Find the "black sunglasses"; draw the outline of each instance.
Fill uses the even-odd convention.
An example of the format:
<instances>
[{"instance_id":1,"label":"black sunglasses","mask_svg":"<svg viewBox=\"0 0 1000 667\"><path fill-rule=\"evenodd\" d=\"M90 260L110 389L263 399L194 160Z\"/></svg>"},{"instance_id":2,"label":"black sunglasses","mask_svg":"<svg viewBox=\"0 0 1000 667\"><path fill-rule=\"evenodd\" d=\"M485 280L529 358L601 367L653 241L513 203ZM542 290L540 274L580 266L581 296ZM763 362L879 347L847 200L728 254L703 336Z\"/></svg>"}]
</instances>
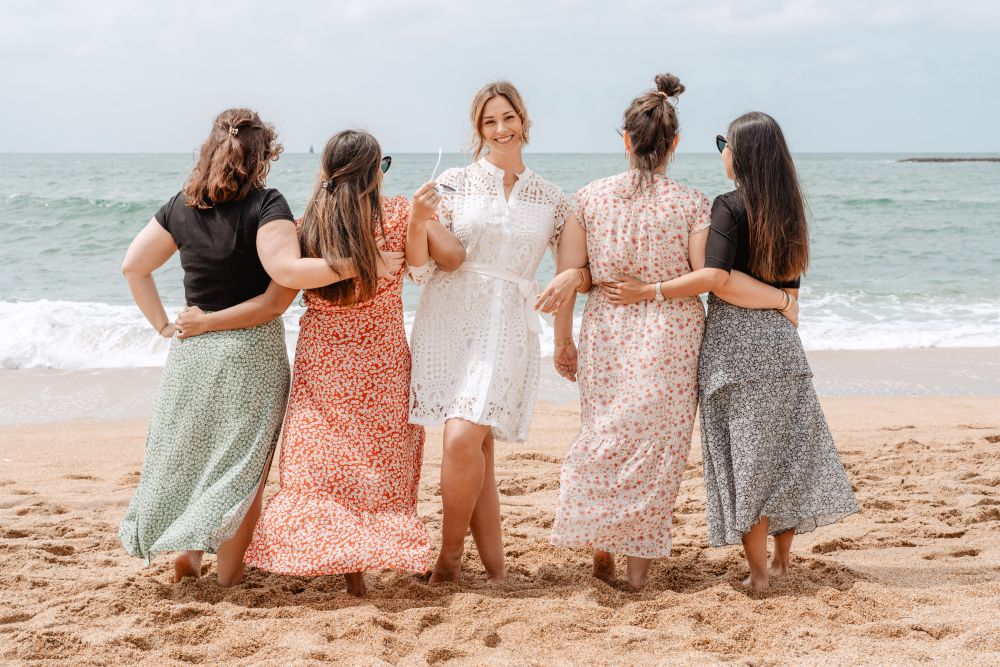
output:
<instances>
[{"instance_id":1,"label":"black sunglasses","mask_svg":"<svg viewBox=\"0 0 1000 667\"><path fill-rule=\"evenodd\" d=\"M716 146L719 152L722 153L726 147L727 143L727 139L722 135L717 135L715 140Z\"/></svg>"},{"instance_id":2,"label":"black sunglasses","mask_svg":"<svg viewBox=\"0 0 1000 667\"><path fill-rule=\"evenodd\" d=\"M383 174L387 172L391 166L392 160L391 156L384 156L380 163L380 169Z\"/></svg>"}]
</instances>

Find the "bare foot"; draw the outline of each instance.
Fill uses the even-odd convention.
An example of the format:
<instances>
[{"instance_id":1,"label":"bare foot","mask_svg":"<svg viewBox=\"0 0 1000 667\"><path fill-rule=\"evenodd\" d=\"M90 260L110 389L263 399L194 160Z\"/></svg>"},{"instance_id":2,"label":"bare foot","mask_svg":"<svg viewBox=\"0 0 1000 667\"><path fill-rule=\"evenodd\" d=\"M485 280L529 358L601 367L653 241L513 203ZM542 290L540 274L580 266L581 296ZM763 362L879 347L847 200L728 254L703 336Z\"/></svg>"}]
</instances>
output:
<instances>
[{"instance_id":1,"label":"bare foot","mask_svg":"<svg viewBox=\"0 0 1000 667\"><path fill-rule=\"evenodd\" d=\"M439 557L433 569L429 582L431 584L450 582L458 581L461 577L462 570L460 558L457 562L449 562L442 553Z\"/></svg>"},{"instance_id":2,"label":"bare foot","mask_svg":"<svg viewBox=\"0 0 1000 667\"><path fill-rule=\"evenodd\" d=\"M492 574L487 571L486 574L486 579L487 583L492 584L498 584L503 583L506 579L506 572L507 571L503 570L498 573Z\"/></svg>"},{"instance_id":3,"label":"bare foot","mask_svg":"<svg viewBox=\"0 0 1000 667\"><path fill-rule=\"evenodd\" d=\"M754 582L752 576L749 576L741 582L745 588L757 593L767 593L769 589L769 582L766 577L762 582Z\"/></svg>"},{"instance_id":4,"label":"bare foot","mask_svg":"<svg viewBox=\"0 0 1000 667\"><path fill-rule=\"evenodd\" d=\"M197 579L201 577L201 566L202 556L201 552L195 551L186 551L181 553L175 558L174 565L174 573L173 582L178 583L184 578L189 577Z\"/></svg>"},{"instance_id":5,"label":"bare foot","mask_svg":"<svg viewBox=\"0 0 1000 667\"><path fill-rule=\"evenodd\" d=\"M612 553L600 550L594 550L593 561L593 576L598 579L610 583L615 579L616 571L615 559Z\"/></svg>"},{"instance_id":6,"label":"bare foot","mask_svg":"<svg viewBox=\"0 0 1000 667\"><path fill-rule=\"evenodd\" d=\"M776 559L772 559L769 566L769 576L771 577L785 575L789 569L789 563L779 561Z\"/></svg>"},{"instance_id":7,"label":"bare foot","mask_svg":"<svg viewBox=\"0 0 1000 667\"><path fill-rule=\"evenodd\" d=\"M344 576L347 587L346 590L350 595L357 597L364 597L366 593L366 585L365 585L363 573L359 572L354 573L345 573Z\"/></svg>"}]
</instances>

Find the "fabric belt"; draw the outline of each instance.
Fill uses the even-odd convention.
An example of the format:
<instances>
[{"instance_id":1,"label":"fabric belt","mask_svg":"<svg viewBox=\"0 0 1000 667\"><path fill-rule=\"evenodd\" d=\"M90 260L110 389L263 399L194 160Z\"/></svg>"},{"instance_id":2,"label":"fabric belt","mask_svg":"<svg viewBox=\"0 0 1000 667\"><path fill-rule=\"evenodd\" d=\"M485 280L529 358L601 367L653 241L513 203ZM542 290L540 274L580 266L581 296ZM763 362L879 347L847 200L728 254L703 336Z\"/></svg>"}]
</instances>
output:
<instances>
[{"instance_id":1,"label":"fabric belt","mask_svg":"<svg viewBox=\"0 0 1000 667\"><path fill-rule=\"evenodd\" d=\"M470 263L463 263L458 270L474 273L516 284L523 299L524 315L527 328L531 333L541 334L541 321L543 317L551 324L551 315L542 314L534 309L534 303L540 290L538 282L533 279L524 278L512 273L497 269L484 264Z\"/></svg>"}]
</instances>

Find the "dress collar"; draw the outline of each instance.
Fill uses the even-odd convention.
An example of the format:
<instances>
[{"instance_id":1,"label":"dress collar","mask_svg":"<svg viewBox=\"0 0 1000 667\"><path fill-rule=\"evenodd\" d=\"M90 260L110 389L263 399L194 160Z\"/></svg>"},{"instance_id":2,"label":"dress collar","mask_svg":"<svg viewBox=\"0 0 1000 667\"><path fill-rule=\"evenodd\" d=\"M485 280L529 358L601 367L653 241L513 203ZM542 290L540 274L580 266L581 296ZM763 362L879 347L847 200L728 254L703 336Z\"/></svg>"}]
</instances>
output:
<instances>
[{"instance_id":1,"label":"dress collar","mask_svg":"<svg viewBox=\"0 0 1000 667\"><path fill-rule=\"evenodd\" d=\"M489 162L487 158L484 157L479 159L478 164L489 173L493 175L502 177L505 173L504 170ZM524 170L517 174L518 181L524 180L532 172L526 165Z\"/></svg>"}]
</instances>

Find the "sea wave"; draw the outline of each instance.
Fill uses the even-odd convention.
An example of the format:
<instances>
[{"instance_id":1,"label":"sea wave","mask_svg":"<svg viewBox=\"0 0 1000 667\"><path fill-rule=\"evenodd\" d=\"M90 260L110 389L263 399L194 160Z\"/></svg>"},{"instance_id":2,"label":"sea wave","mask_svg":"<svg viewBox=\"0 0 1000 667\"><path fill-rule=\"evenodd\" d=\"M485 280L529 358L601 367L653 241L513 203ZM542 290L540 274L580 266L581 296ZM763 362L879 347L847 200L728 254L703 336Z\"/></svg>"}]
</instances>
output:
<instances>
[{"instance_id":1,"label":"sea wave","mask_svg":"<svg viewBox=\"0 0 1000 667\"><path fill-rule=\"evenodd\" d=\"M170 342L158 336L135 306L73 301L40 300L0 303L0 369L43 367L65 369L109 368L163 366ZM872 298L854 294L833 294L809 299L802 305L800 333L807 350L912 348L927 347L1000 347L1000 300L959 303L955 301ZM283 316L289 355L294 353L302 307L294 306ZM544 357L553 353L551 329L544 322L540 348ZM406 332L411 330L414 314L405 312ZM177 313L178 307L168 307L168 313ZM580 319L578 315L574 326L579 331Z\"/></svg>"}]
</instances>

